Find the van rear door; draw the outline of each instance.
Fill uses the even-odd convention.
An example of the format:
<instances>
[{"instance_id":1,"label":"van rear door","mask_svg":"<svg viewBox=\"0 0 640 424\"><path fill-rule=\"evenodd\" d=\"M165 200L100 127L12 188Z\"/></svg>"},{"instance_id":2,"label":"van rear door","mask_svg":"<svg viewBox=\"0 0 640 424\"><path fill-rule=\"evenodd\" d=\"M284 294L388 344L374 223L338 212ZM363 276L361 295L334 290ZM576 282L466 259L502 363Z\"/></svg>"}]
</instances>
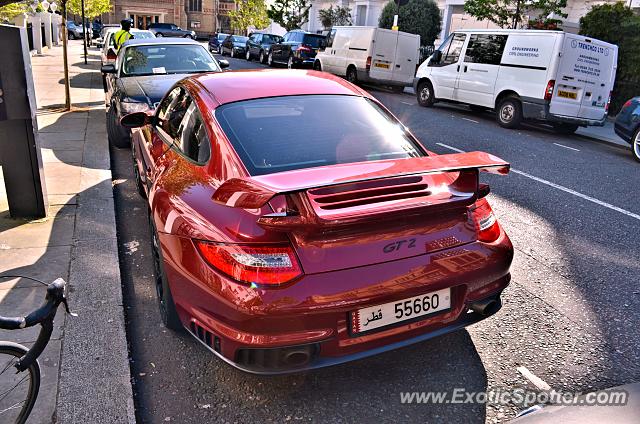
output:
<instances>
[{"instance_id":1,"label":"van rear door","mask_svg":"<svg viewBox=\"0 0 640 424\"><path fill-rule=\"evenodd\" d=\"M389 30L378 29L375 35L375 39L373 44L372 61L369 73L370 78L385 81L392 81L393 77L393 73L395 66L396 48L398 40L398 32Z\"/></svg>"},{"instance_id":2,"label":"van rear door","mask_svg":"<svg viewBox=\"0 0 640 424\"><path fill-rule=\"evenodd\" d=\"M617 47L604 42L572 34L565 34L556 76L556 83L550 106L550 112L555 115L594 120L601 120L606 114L606 107L613 84L617 60Z\"/></svg>"},{"instance_id":3,"label":"van rear door","mask_svg":"<svg viewBox=\"0 0 640 424\"><path fill-rule=\"evenodd\" d=\"M393 80L399 83L408 85L412 83L416 70L419 58L419 51L420 39L419 35L416 35L402 32L398 32L398 36L395 59L395 65L393 71Z\"/></svg>"}]
</instances>

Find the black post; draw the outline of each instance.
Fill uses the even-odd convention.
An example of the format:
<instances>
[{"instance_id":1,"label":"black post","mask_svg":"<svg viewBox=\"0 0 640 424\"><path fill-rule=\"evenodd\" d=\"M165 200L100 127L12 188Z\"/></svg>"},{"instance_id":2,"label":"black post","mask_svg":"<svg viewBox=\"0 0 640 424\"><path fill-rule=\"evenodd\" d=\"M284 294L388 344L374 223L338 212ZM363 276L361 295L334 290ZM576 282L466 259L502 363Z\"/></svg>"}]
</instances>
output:
<instances>
[{"instance_id":1,"label":"black post","mask_svg":"<svg viewBox=\"0 0 640 424\"><path fill-rule=\"evenodd\" d=\"M65 92L65 110L69 111L71 109L70 90L69 70L68 65L68 39L67 18L67 0L62 0L62 12L63 20L62 24L63 44L63 68L64 72Z\"/></svg>"},{"instance_id":2,"label":"black post","mask_svg":"<svg viewBox=\"0 0 640 424\"><path fill-rule=\"evenodd\" d=\"M513 22L513 29L517 29L517 25L519 21L520 15L520 8L521 0L517 0L515 14Z\"/></svg>"},{"instance_id":3,"label":"black post","mask_svg":"<svg viewBox=\"0 0 640 424\"><path fill-rule=\"evenodd\" d=\"M84 60L85 66L87 63L87 58L88 54L87 47L87 40L88 32L86 27L85 12L85 7L84 0L81 0L82 18L83 31L84 51Z\"/></svg>"}]
</instances>

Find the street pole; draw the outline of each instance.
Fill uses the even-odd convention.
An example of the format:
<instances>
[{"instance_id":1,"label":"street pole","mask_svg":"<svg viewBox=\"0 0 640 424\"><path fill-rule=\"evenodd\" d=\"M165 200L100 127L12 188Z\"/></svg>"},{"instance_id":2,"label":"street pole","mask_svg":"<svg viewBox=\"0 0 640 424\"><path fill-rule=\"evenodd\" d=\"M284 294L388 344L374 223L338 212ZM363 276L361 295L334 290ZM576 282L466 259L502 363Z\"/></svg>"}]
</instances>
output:
<instances>
[{"instance_id":1,"label":"street pole","mask_svg":"<svg viewBox=\"0 0 640 424\"><path fill-rule=\"evenodd\" d=\"M67 44L68 40L67 21L67 0L62 0L62 11L63 43L63 63L64 73L65 95L65 110L71 110L70 87L69 75L68 62L68 55Z\"/></svg>"},{"instance_id":2,"label":"street pole","mask_svg":"<svg viewBox=\"0 0 640 424\"><path fill-rule=\"evenodd\" d=\"M82 18L83 31L84 53L84 63L86 66L87 62L87 58L88 54L87 47L87 41L88 31L86 27L85 14L85 5L84 0L81 0Z\"/></svg>"}]
</instances>

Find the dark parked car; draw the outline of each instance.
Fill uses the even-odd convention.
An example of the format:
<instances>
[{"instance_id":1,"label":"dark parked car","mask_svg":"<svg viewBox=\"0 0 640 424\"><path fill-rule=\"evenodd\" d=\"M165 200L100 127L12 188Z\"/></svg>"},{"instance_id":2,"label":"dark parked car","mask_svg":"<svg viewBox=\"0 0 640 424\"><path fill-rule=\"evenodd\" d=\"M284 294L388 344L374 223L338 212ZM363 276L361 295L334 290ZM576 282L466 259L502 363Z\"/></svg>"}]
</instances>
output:
<instances>
[{"instance_id":1,"label":"dark parked car","mask_svg":"<svg viewBox=\"0 0 640 424\"><path fill-rule=\"evenodd\" d=\"M273 44L268 55L268 63L271 67L276 63L286 64L289 69L298 66L313 66L314 60L318 50L326 38L322 35L309 33L301 30L296 30L286 33L281 43Z\"/></svg>"},{"instance_id":2,"label":"dark parked car","mask_svg":"<svg viewBox=\"0 0 640 424\"><path fill-rule=\"evenodd\" d=\"M626 102L616 118L614 127L616 134L626 141L631 144L633 154L636 160L640 162L640 96L631 99Z\"/></svg>"},{"instance_id":3,"label":"dark parked car","mask_svg":"<svg viewBox=\"0 0 640 424\"><path fill-rule=\"evenodd\" d=\"M211 36L210 36L208 44L209 51L212 52L221 53L221 45L225 39L229 36L229 34L223 33L218 33Z\"/></svg>"},{"instance_id":4,"label":"dark parked car","mask_svg":"<svg viewBox=\"0 0 640 424\"><path fill-rule=\"evenodd\" d=\"M192 40L147 38L149 39L133 39L124 43L119 52L116 62L104 65L101 69L106 76L107 127L109 142L118 147L128 147L130 139L130 131L120 125L120 117L135 112L154 110L158 103L175 82L191 74L210 72L219 72L229 64L225 61L216 61L203 45Z\"/></svg>"},{"instance_id":5,"label":"dark parked car","mask_svg":"<svg viewBox=\"0 0 640 424\"><path fill-rule=\"evenodd\" d=\"M228 54L232 57L243 57L246 47L248 37L244 36L233 35L229 35L223 42L221 46L221 54L223 55Z\"/></svg>"},{"instance_id":6,"label":"dark parked car","mask_svg":"<svg viewBox=\"0 0 640 424\"><path fill-rule=\"evenodd\" d=\"M197 34L193 31L185 30L174 24L170 23L153 23L149 25L148 29L154 33L156 37L182 37L195 39Z\"/></svg>"},{"instance_id":7,"label":"dark parked car","mask_svg":"<svg viewBox=\"0 0 640 424\"><path fill-rule=\"evenodd\" d=\"M269 52L272 45L281 42L283 38L281 36L273 34L257 33L253 33L249 38L246 44L245 59L250 60L255 57L257 57L261 63L266 63Z\"/></svg>"}]
</instances>

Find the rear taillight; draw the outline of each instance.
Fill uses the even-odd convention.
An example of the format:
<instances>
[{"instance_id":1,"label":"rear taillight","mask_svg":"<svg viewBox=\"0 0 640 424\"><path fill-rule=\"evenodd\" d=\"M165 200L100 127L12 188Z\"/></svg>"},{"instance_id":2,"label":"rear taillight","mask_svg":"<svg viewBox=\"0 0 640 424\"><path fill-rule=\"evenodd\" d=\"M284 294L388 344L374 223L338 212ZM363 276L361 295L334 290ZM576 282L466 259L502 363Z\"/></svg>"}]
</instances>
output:
<instances>
[{"instance_id":1,"label":"rear taillight","mask_svg":"<svg viewBox=\"0 0 640 424\"><path fill-rule=\"evenodd\" d=\"M605 106L605 112L608 112L610 106L612 91L610 91L609 94L607 102ZM627 106L627 105L625 102L625 106ZM630 104L630 102L627 102L628 103Z\"/></svg>"},{"instance_id":2,"label":"rear taillight","mask_svg":"<svg viewBox=\"0 0 640 424\"><path fill-rule=\"evenodd\" d=\"M115 60L117 59L117 55L116 52L111 49L109 49L109 51L107 53L107 59L110 60Z\"/></svg>"},{"instance_id":3,"label":"rear taillight","mask_svg":"<svg viewBox=\"0 0 640 424\"><path fill-rule=\"evenodd\" d=\"M627 101L626 101L623 106L622 109L625 109L631 106L632 105L632 101L631 99ZM611 97L611 93L609 99L609 101Z\"/></svg>"},{"instance_id":4,"label":"rear taillight","mask_svg":"<svg viewBox=\"0 0 640 424\"><path fill-rule=\"evenodd\" d=\"M553 93L555 84L555 80L549 80L549 81L546 87L544 95L544 100L546 101L550 101L552 98Z\"/></svg>"},{"instance_id":5,"label":"rear taillight","mask_svg":"<svg viewBox=\"0 0 640 424\"><path fill-rule=\"evenodd\" d=\"M372 58L370 55L368 58L367 56L366 65L366 70L369 71L371 67Z\"/></svg>"},{"instance_id":6,"label":"rear taillight","mask_svg":"<svg viewBox=\"0 0 640 424\"><path fill-rule=\"evenodd\" d=\"M479 199L469 211L477 232L478 240L484 242L493 242L498 239L501 230L493 211L486 199Z\"/></svg>"},{"instance_id":7,"label":"rear taillight","mask_svg":"<svg viewBox=\"0 0 640 424\"><path fill-rule=\"evenodd\" d=\"M298 51L301 52L311 53L312 51L312 49L308 46L303 44L298 47Z\"/></svg>"},{"instance_id":8,"label":"rear taillight","mask_svg":"<svg viewBox=\"0 0 640 424\"><path fill-rule=\"evenodd\" d=\"M302 275L302 270L291 246L265 245L258 246L252 245L222 244L200 241L195 241L196 247L206 261L213 267L237 281L262 285L280 285L291 281Z\"/></svg>"}]
</instances>

